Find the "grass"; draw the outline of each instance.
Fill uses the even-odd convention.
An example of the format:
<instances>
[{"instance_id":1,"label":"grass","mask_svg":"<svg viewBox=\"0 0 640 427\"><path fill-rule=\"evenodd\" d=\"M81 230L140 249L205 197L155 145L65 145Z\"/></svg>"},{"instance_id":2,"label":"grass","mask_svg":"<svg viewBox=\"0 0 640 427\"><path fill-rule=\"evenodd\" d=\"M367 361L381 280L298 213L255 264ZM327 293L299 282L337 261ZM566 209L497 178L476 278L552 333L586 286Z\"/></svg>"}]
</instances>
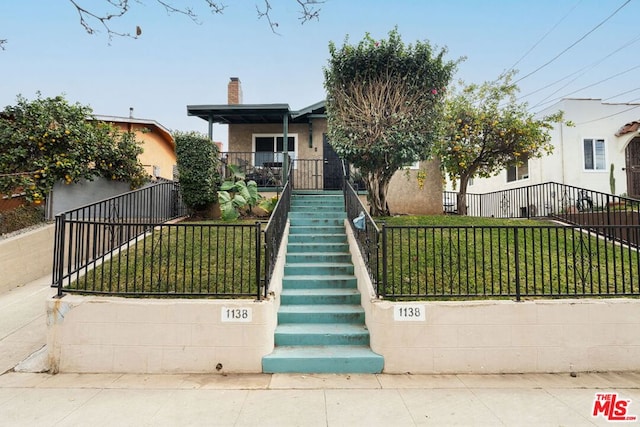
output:
<instances>
[{"instance_id":1,"label":"grass","mask_svg":"<svg viewBox=\"0 0 640 427\"><path fill-rule=\"evenodd\" d=\"M87 269L81 277L65 289L112 294L162 296L252 296L257 296L255 221L230 223L211 221L159 226L148 232L146 236L126 243L107 260L92 270ZM260 264L264 266L263 253Z\"/></svg>"},{"instance_id":2,"label":"grass","mask_svg":"<svg viewBox=\"0 0 640 427\"><path fill-rule=\"evenodd\" d=\"M381 293L388 297L462 298L513 297L517 295L528 297L547 297L640 295L639 272L640 256L637 251L588 234L571 227L561 227L547 221L509 220L452 216L421 217L403 216L382 219L386 225L387 237L387 277L380 280Z\"/></svg>"},{"instance_id":3,"label":"grass","mask_svg":"<svg viewBox=\"0 0 640 427\"><path fill-rule=\"evenodd\" d=\"M378 219L379 224L384 222L388 234L387 259L389 268L382 292L386 298L435 298L439 299L512 298L517 294L526 297L545 297L639 295L640 260L638 252L569 227L560 227L547 221L494 219L457 216L400 216ZM255 229L255 220L231 224L218 221L186 223L156 227L143 238L125 243L112 257L70 285L70 289L129 295L169 296L185 295L223 297L232 295L257 296ZM260 251L261 270L265 268L264 251Z\"/></svg>"}]
</instances>

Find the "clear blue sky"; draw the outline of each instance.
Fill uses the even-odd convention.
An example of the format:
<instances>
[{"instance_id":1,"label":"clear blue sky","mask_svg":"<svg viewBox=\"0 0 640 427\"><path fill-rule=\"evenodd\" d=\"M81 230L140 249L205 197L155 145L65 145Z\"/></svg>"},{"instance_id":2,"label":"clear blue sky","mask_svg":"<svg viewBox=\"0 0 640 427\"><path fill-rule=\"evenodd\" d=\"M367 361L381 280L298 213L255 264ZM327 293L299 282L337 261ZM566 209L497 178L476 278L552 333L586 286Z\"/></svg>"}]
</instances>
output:
<instances>
[{"instance_id":1,"label":"clear blue sky","mask_svg":"<svg viewBox=\"0 0 640 427\"><path fill-rule=\"evenodd\" d=\"M523 99L535 112L546 106L537 104L563 96L604 99L608 102L640 102L640 30L637 24L640 13L640 0L582 0L327 0L321 7L320 19L300 25L296 0L272 0L274 19L280 23L279 35L272 34L265 20L257 19L256 6L263 0L221 0L228 6L223 15L211 15L204 6L204 0L175 0L174 4L191 4L199 14L201 23L197 25L182 15L169 15L153 0L134 2L128 15L112 22L116 31L134 31L139 24L144 32L138 40L115 38L110 42L98 23L94 23L98 33L89 36L81 26L75 8L66 0L3 0L0 4L0 39L9 39L5 50L0 52L0 108L14 103L19 93L32 100L38 90L45 96L65 95L70 101L91 105L95 114L127 116L131 106L136 117L156 120L170 129L206 131L206 122L186 115L186 104L226 104L226 87L230 76L239 77L242 83L245 103L287 103L296 110L324 99L323 68L327 64L329 40L341 44L347 34L357 43L367 31L375 37L384 37L396 25L405 42L424 40L448 49L449 59L468 58L460 65L455 79L478 83L496 78L535 46L516 66L522 78L560 54L558 59L520 82L521 95L529 94L576 72L581 72ZM81 4L96 10L105 9L105 0L79 0ZM226 131L217 127L215 140L226 140ZM565 53L561 53L592 30L590 34ZM624 5L620 11L597 28L608 16Z\"/></svg>"}]
</instances>

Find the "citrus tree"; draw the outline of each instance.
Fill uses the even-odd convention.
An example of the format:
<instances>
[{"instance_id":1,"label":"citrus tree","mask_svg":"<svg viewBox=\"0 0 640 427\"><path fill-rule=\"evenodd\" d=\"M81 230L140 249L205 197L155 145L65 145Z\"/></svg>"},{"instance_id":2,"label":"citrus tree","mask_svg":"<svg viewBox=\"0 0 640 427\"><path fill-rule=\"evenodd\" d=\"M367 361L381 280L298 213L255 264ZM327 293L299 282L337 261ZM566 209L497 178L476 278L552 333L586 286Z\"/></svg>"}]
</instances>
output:
<instances>
[{"instance_id":1,"label":"citrus tree","mask_svg":"<svg viewBox=\"0 0 640 427\"><path fill-rule=\"evenodd\" d=\"M478 84L461 85L460 89L451 91L447 99L443 136L435 146L435 151L440 157L442 166L449 179L458 186L457 204L458 214L466 214L466 196L469 179L476 177L486 178L495 175L507 166L520 165L528 159L551 153L553 149L549 132L557 122L561 121L563 116L562 112L540 117L528 112L526 103L517 103L516 96L518 89L512 82L513 73L507 73L495 81Z\"/></svg>"},{"instance_id":2,"label":"citrus tree","mask_svg":"<svg viewBox=\"0 0 640 427\"><path fill-rule=\"evenodd\" d=\"M28 201L39 204L43 202L55 183L60 181L70 184L84 179L91 180L97 176L127 182L135 189L146 181L147 177L138 159L142 149L132 133L122 132L110 124L94 121L90 107L70 103L63 97L43 98L38 95L37 99L30 101L19 95L15 106L7 106L0 114L0 193L7 194L19 190L24 191Z\"/></svg>"},{"instance_id":3,"label":"citrus tree","mask_svg":"<svg viewBox=\"0 0 640 427\"><path fill-rule=\"evenodd\" d=\"M338 155L359 169L368 193L368 201L373 215L389 215L389 210L386 201L388 185L394 173L405 165L428 158L430 147L438 138L444 107L444 93L458 62L445 60L446 49L434 49L427 41L404 45L396 28L388 34L388 39L375 40L368 34L356 45L350 45L347 38L340 49L333 43L329 44L330 57L328 66L324 70L327 99L326 103L329 140Z\"/></svg>"}]
</instances>

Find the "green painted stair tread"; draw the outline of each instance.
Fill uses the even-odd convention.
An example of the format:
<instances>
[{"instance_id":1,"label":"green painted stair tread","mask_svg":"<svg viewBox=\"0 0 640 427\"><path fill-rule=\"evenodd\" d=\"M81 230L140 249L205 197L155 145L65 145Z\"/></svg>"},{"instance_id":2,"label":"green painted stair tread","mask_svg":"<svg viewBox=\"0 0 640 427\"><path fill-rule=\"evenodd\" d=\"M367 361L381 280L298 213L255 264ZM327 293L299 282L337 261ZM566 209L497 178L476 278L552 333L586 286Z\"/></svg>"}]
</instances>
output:
<instances>
[{"instance_id":1,"label":"green painted stair tread","mask_svg":"<svg viewBox=\"0 0 640 427\"><path fill-rule=\"evenodd\" d=\"M277 316L279 324L292 323L364 323L364 310L360 305L350 304L289 304L285 305L281 305L278 311Z\"/></svg>"},{"instance_id":2,"label":"green painted stair tread","mask_svg":"<svg viewBox=\"0 0 640 427\"><path fill-rule=\"evenodd\" d=\"M288 289L283 289L281 296L281 304L294 305L336 304L359 304L361 296L358 289L354 288L334 288Z\"/></svg>"},{"instance_id":3,"label":"green painted stair tread","mask_svg":"<svg viewBox=\"0 0 640 427\"><path fill-rule=\"evenodd\" d=\"M329 288L357 288L357 279L352 275L326 275L322 276L310 275L296 275L294 276L285 276L283 279L283 289L306 289Z\"/></svg>"},{"instance_id":4,"label":"green painted stair tread","mask_svg":"<svg viewBox=\"0 0 640 427\"><path fill-rule=\"evenodd\" d=\"M370 341L368 329L362 324L353 324L318 323L314 324L286 324L278 325L275 331L275 346L342 345L368 345Z\"/></svg>"},{"instance_id":5,"label":"green painted stair tread","mask_svg":"<svg viewBox=\"0 0 640 427\"><path fill-rule=\"evenodd\" d=\"M287 246L287 252L303 253L304 252L338 252L349 253L349 247L347 243L297 243L289 242Z\"/></svg>"},{"instance_id":6,"label":"green painted stair tread","mask_svg":"<svg viewBox=\"0 0 640 427\"><path fill-rule=\"evenodd\" d=\"M375 353L367 346L336 345L338 346L286 346L276 347L273 353L263 357L263 372L268 373L381 373L384 366L384 361L383 357Z\"/></svg>"}]
</instances>

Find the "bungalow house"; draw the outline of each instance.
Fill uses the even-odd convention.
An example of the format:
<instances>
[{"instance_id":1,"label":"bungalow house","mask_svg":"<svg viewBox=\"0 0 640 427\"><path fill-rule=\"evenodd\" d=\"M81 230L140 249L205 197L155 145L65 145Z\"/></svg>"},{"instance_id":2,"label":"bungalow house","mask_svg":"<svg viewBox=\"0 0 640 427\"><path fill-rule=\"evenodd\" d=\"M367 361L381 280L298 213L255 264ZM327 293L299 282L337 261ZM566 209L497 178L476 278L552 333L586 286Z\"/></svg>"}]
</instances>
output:
<instances>
[{"instance_id":1,"label":"bungalow house","mask_svg":"<svg viewBox=\"0 0 640 427\"><path fill-rule=\"evenodd\" d=\"M188 116L195 116L208 122L209 137L213 139L213 123L228 125L228 152L223 154L223 160L241 167L250 178L254 178L261 187L276 187L282 184L282 170L290 158L293 163L294 190L336 190L341 188L342 164L328 140L325 101L318 102L300 110L292 110L287 103L273 104L242 104L241 81L233 76L228 83L228 103L215 105L187 105ZM399 171L393 178L389 188L388 199L390 210L395 214L436 214L442 212L442 180L438 163L433 161L419 163L404 171Z\"/></svg>"},{"instance_id":2,"label":"bungalow house","mask_svg":"<svg viewBox=\"0 0 640 427\"><path fill-rule=\"evenodd\" d=\"M129 117L123 117L100 115L95 115L95 120L112 124L122 131L127 132L133 132L137 141L142 143L143 152L139 155L139 159L149 176L156 178L173 179L176 160L175 142L169 130L155 120L134 118L131 114Z\"/></svg>"},{"instance_id":3,"label":"bungalow house","mask_svg":"<svg viewBox=\"0 0 640 427\"><path fill-rule=\"evenodd\" d=\"M173 179L177 161L175 146L175 142L169 130L154 120L125 117L94 115L92 120L113 124L122 131L129 132L134 132L136 140L142 143L143 152L139 156L139 160L152 180L157 180L158 178ZM52 219L59 213L130 191L130 184L102 179L96 179L92 181L77 183L73 185L66 185L62 183L56 183L48 197L46 215L48 219Z\"/></svg>"},{"instance_id":4,"label":"bungalow house","mask_svg":"<svg viewBox=\"0 0 640 427\"><path fill-rule=\"evenodd\" d=\"M600 192L640 198L640 134L638 130L640 125L640 104L620 103L605 103L598 99L564 99L538 114L542 115L549 114L559 110L564 111L564 121L574 125L558 124L551 132L551 142L554 147L552 154L540 158L530 159L521 166L508 167L495 176L486 179L476 178L469 185L467 192L480 194L548 182L554 182Z\"/></svg>"}]
</instances>

